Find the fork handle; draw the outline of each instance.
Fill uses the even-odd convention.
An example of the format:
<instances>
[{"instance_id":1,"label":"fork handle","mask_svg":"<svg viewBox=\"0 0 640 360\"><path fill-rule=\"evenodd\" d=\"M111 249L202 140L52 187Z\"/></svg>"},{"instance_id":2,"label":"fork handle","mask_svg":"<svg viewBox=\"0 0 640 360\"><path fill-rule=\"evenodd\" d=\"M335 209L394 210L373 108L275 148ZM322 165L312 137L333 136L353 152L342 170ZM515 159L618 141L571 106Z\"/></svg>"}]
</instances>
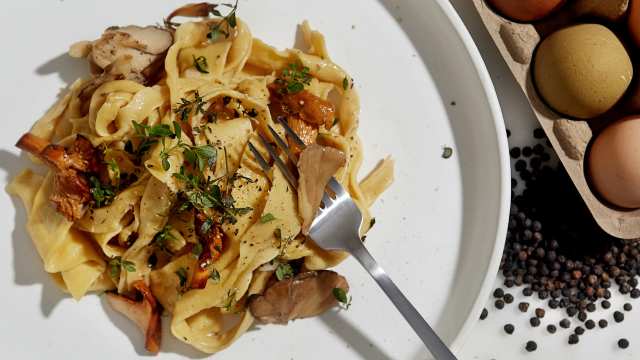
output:
<instances>
[{"instance_id":1,"label":"fork handle","mask_svg":"<svg viewBox=\"0 0 640 360\"><path fill-rule=\"evenodd\" d=\"M348 250L369 273L376 281L381 288L403 316L429 350L436 360L458 360L442 341L439 337L415 308L403 294L369 252L358 238L359 246Z\"/></svg>"}]
</instances>

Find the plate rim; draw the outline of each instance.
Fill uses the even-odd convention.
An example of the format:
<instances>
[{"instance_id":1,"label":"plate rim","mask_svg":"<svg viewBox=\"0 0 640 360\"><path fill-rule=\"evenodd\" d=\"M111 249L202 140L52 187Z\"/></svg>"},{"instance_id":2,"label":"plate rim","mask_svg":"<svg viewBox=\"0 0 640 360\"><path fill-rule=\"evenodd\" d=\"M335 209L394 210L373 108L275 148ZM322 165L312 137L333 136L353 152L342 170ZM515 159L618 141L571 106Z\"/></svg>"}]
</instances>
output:
<instances>
[{"instance_id":1,"label":"plate rim","mask_svg":"<svg viewBox=\"0 0 640 360\"><path fill-rule=\"evenodd\" d=\"M454 353L459 352L466 341L481 312L481 308L485 305L488 296L498 274L500 260L504 247L510 204L510 178L511 170L508 152L508 144L505 125L500 104L492 81L484 61L466 26L449 0L434 0L447 17L463 44L477 73L492 115L493 122L497 140L500 169L500 205L498 215L498 224L491 258L479 292L477 294L467 318L449 346Z\"/></svg>"}]
</instances>

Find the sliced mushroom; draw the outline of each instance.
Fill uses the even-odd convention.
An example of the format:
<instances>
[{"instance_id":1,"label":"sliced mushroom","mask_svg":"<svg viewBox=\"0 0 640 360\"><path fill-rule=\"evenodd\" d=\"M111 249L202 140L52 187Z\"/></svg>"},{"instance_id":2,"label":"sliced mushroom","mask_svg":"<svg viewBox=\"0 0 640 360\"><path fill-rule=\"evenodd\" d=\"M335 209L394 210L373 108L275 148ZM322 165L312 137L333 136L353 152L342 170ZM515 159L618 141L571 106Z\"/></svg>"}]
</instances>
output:
<instances>
[{"instance_id":1,"label":"sliced mushroom","mask_svg":"<svg viewBox=\"0 0 640 360\"><path fill-rule=\"evenodd\" d=\"M159 352L161 341L161 307L157 302L147 285L142 281L136 281L132 286L141 294L142 301L136 301L124 296L113 293L107 293L107 300L113 309L124 315L136 324L142 331L145 337L145 349L153 354Z\"/></svg>"},{"instance_id":2,"label":"sliced mushroom","mask_svg":"<svg viewBox=\"0 0 640 360\"><path fill-rule=\"evenodd\" d=\"M98 173L100 161L99 153L85 137L78 135L72 145L68 148L53 144L44 139L29 133L21 137L16 146L21 149L29 152L41 159L54 171L53 190L50 199L54 204L57 211L64 215L69 221L74 221L82 217L91 199L90 186L84 174L87 172Z\"/></svg>"},{"instance_id":3,"label":"sliced mushroom","mask_svg":"<svg viewBox=\"0 0 640 360\"><path fill-rule=\"evenodd\" d=\"M292 94L283 92L281 86L275 83L273 83L268 86L270 93L270 109L274 117L281 115L290 116L294 116L310 124L318 126L322 125L329 126L332 124L335 118L335 109L332 103L317 96L305 90Z\"/></svg>"},{"instance_id":4,"label":"sliced mushroom","mask_svg":"<svg viewBox=\"0 0 640 360\"><path fill-rule=\"evenodd\" d=\"M345 165L346 159L344 153L336 149L315 144L311 144L304 149L300 154L297 166L299 174L298 199L298 209L302 219L302 233L308 235L309 229L319 207L326 186L330 179L337 171L341 167Z\"/></svg>"},{"instance_id":5,"label":"sliced mushroom","mask_svg":"<svg viewBox=\"0 0 640 360\"><path fill-rule=\"evenodd\" d=\"M262 295L255 295L249 298L248 305L253 316L259 321L265 323L285 324L290 320L315 316L322 313L338 304L333 294L333 288L340 288L348 293L349 287L345 278L335 272L326 270L302 273L292 278L278 281L269 286Z\"/></svg>"},{"instance_id":6,"label":"sliced mushroom","mask_svg":"<svg viewBox=\"0 0 640 360\"><path fill-rule=\"evenodd\" d=\"M196 231L202 250L198 257L198 261L191 280L190 288L197 289L204 289L213 269L212 265L221 255L223 247L223 242L224 234L219 224L210 223L210 225L204 226L209 221L205 213L198 212L195 217L195 223Z\"/></svg>"},{"instance_id":7,"label":"sliced mushroom","mask_svg":"<svg viewBox=\"0 0 640 360\"><path fill-rule=\"evenodd\" d=\"M214 12L219 5L203 2L201 3L196 3L188 4L176 9L172 12L169 15L165 20L165 24L169 26L174 26L178 24L172 22L173 18L178 16L187 17L208 17L210 13Z\"/></svg>"},{"instance_id":8,"label":"sliced mushroom","mask_svg":"<svg viewBox=\"0 0 640 360\"><path fill-rule=\"evenodd\" d=\"M173 36L169 30L153 26L142 27L132 25L124 27L111 27L105 30L100 39L90 42L83 41L72 45L68 54L75 57L86 57L89 61L93 74L99 76L95 79L100 84L106 81L118 79L127 79L146 84L155 78L162 66L166 52L173 43ZM94 89L98 86L94 80L89 86Z\"/></svg>"}]
</instances>

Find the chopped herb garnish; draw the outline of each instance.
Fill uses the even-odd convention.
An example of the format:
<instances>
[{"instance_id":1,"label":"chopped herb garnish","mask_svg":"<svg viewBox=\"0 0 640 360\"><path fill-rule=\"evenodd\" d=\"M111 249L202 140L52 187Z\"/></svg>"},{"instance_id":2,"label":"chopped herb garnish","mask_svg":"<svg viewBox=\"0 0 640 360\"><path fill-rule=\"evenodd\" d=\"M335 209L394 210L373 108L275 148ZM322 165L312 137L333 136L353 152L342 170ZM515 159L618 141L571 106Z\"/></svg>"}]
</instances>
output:
<instances>
[{"instance_id":1,"label":"chopped herb garnish","mask_svg":"<svg viewBox=\"0 0 640 360\"><path fill-rule=\"evenodd\" d=\"M236 290L229 290L227 294L227 298L222 306L227 312L231 310L235 305L235 300Z\"/></svg>"},{"instance_id":2,"label":"chopped herb garnish","mask_svg":"<svg viewBox=\"0 0 640 360\"><path fill-rule=\"evenodd\" d=\"M276 269L275 273L278 280L288 279L293 277L294 273L293 269L290 264L286 263L279 263Z\"/></svg>"},{"instance_id":3,"label":"chopped herb garnish","mask_svg":"<svg viewBox=\"0 0 640 360\"><path fill-rule=\"evenodd\" d=\"M113 187L101 183L99 179L95 176L91 176L89 179L90 185L90 192L93 198L93 204L95 208L99 208L110 204L113 200L116 195Z\"/></svg>"},{"instance_id":4,"label":"chopped herb garnish","mask_svg":"<svg viewBox=\"0 0 640 360\"><path fill-rule=\"evenodd\" d=\"M194 54L193 57L194 67L201 73L209 74L207 60L204 56L200 56L196 57Z\"/></svg>"},{"instance_id":5,"label":"chopped herb garnish","mask_svg":"<svg viewBox=\"0 0 640 360\"><path fill-rule=\"evenodd\" d=\"M178 276L179 280L179 288L180 286L181 290L184 290L185 287L187 282L188 276L187 268L186 270L184 267L181 267L174 273Z\"/></svg>"},{"instance_id":6,"label":"chopped herb garnish","mask_svg":"<svg viewBox=\"0 0 640 360\"><path fill-rule=\"evenodd\" d=\"M201 254L203 250L203 248L202 246L199 242L193 245L191 252L195 257L199 257Z\"/></svg>"},{"instance_id":7,"label":"chopped herb garnish","mask_svg":"<svg viewBox=\"0 0 640 360\"><path fill-rule=\"evenodd\" d=\"M157 248L164 252L171 253L167 248L167 243L170 241L177 240L171 232L171 225L166 225L163 229L154 236L153 243Z\"/></svg>"},{"instance_id":8,"label":"chopped herb garnish","mask_svg":"<svg viewBox=\"0 0 640 360\"><path fill-rule=\"evenodd\" d=\"M119 183L121 174L119 166L115 159L112 159L105 162L108 166L109 170L113 175L117 184Z\"/></svg>"},{"instance_id":9,"label":"chopped herb garnish","mask_svg":"<svg viewBox=\"0 0 640 360\"><path fill-rule=\"evenodd\" d=\"M135 263L127 260L122 260L121 256L117 256L110 259L108 263L109 271L110 276L114 279L117 279L119 276L121 267L128 272L135 272L136 270Z\"/></svg>"},{"instance_id":10,"label":"chopped herb garnish","mask_svg":"<svg viewBox=\"0 0 640 360\"><path fill-rule=\"evenodd\" d=\"M233 6L230 4L221 4L224 6L231 8L230 12L225 16L217 23L211 26L207 38L212 42L218 40L222 34L227 39L230 35L230 30L237 26L237 21L236 14L238 2L237 0ZM213 15L221 17L223 15L215 8L210 11Z\"/></svg>"},{"instance_id":11,"label":"chopped herb garnish","mask_svg":"<svg viewBox=\"0 0 640 360\"><path fill-rule=\"evenodd\" d=\"M181 98L174 111L182 122L186 121L192 113L197 115L198 114L204 114L205 112L204 107L205 103L203 98L200 96L197 90L194 93L194 100L189 100L185 98Z\"/></svg>"},{"instance_id":12,"label":"chopped herb garnish","mask_svg":"<svg viewBox=\"0 0 640 360\"><path fill-rule=\"evenodd\" d=\"M221 278L220 274L217 269L213 268L212 267L212 271L209 277L214 283L219 283L219 282Z\"/></svg>"},{"instance_id":13,"label":"chopped herb garnish","mask_svg":"<svg viewBox=\"0 0 640 360\"><path fill-rule=\"evenodd\" d=\"M282 71L280 76L274 81L281 86L281 92L284 93L293 94L303 91L305 85L309 85L311 81L310 68L295 63L291 63Z\"/></svg>"},{"instance_id":14,"label":"chopped herb garnish","mask_svg":"<svg viewBox=\"0 0 640 360\"><path fill-rule=\"evenodd\" d=\"M344 90L347 90L349 87L349 81L347 77L346 76L343 80L342 85Z\"/></svg>"},{"instance_id":15,"label":"chopped herb garnish","mask_svg":"<svg viewBox=\"0 0 640 360\"><path fill-rule=\"evenodd\" d=\"M453 153L453 149L451 147L445 146L443 149L442 158L447 159L451 157Z\"/></svg>"},{"instance_id":16,"label":"chopped herb garnish","mask_svg":"<svg viewBox=\"0 0 640 360\"><path fill-rule=\"evenodd\" d=\"M352 301L352 297L347 295L346 291L344 289L340 288L333 288L332 293L335 298L344 308L344 309L348 309L351 305Z\"/></svg>"},{"instance_id":17,"label":"chopped herb garnish","mask_svg":"<svg viewBox=\"0 0 640 360\"><path fill-rule=\"evenodd\" d=\"M264 224L272 221L276 219L276 217L271 213L265 213L260 219L260 223Z\"/></svg>"}]
</instances>

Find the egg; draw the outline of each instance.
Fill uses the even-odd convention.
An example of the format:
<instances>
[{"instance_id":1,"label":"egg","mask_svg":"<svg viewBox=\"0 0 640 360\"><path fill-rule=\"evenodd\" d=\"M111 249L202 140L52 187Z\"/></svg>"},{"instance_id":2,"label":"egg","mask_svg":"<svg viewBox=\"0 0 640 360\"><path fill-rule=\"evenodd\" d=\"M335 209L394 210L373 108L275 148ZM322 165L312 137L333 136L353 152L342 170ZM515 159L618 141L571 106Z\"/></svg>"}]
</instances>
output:
<instances>
[{"instance_id":1,"label":"egg","mask_svg":"<svg viewBox=\"0 0 640 360\"><path fill-rule=\"evenodd\" d=\"M631 7L629 15L629 30L632 37L636 44L636 45L640 47L640 0L633 0L631 3Z\"/></svg>"},{"instance_id":2,"label":"egg","mask_svg":"<svg viewBox=\"0 0 640 360\"><path fill-rule=\"evenodd\" d=\"M640 208L640 115L619 120L609 125L596 137L591 147L588 157L588 171L592 185L598 194L611 204L625 208Z\"/></svg>"},{"instance_id":3,"label":"egg","mask_svg":"<svg viewBox=\"0 0 640 360\"><path fill-rule=\"evenodd\" d=\"M503 16L510 19L522 22L532 22L546 17L555 10L565 3L565 0L487 0L490 6Z\"/></svg>"},{"instance_id":4,"label":"egg","mask_svg":"<svg viewBox=\"0 0 640 360\"><path fill-rule=\"evenodd\" d=\"M615 105L625 93L633 78L633 67L630 57L622 43L613 32L604 26L597 24L579 24L556 31L541 42L535 54L533 70L533 78L539 93L549 106L561 114L580 119L590 119L605 113Z\"/></svg>"}]
</instances>

